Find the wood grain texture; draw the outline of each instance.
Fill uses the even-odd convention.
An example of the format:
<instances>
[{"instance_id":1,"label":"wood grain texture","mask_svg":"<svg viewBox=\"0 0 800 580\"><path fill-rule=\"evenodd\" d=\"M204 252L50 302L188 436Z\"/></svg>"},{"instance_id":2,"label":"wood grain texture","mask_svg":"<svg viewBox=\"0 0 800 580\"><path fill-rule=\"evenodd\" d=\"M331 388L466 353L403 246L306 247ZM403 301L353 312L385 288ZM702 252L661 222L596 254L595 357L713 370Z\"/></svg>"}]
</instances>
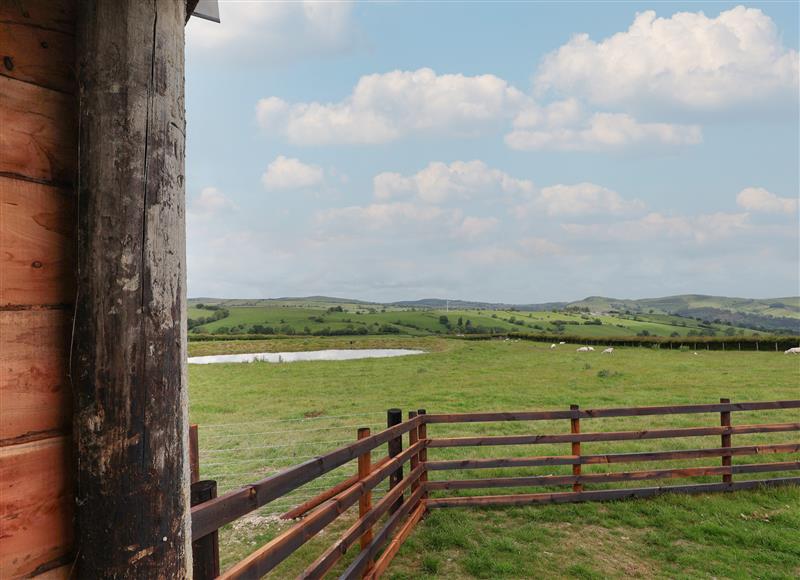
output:
<instances>
[{"instance_id":1,"label":"wood grain texture","mask_svg":"<svg viewBox=\"0 0 800 580\"><path fill-rule=\"evenodd\" d=\"M64 433L70 429L72 401L67 374L69 335L71 328L71 314L63 310L20 310L16 311L0 311L0 418L0 445L7 445L25 439L50 436L54 433Z\"/></svg>"},{"instance_id":2,"label":"wood grain texture","mask_svg":"<svg viewBox=\"0 0 800 580\"><path fill-rule=\"evenodd\" d=\"M55 30L74 35L76 11L76 3L71 0L3 0L0 4L0 22L9 23L24 24L47 30Z\"/></svg>"},{"instance_id":3,"label":"wood grain texture","mask_svg":"<svg viewBox=\"0 0 800 580\"><path fill-rule=\"evenodd\" d=\"M26 23L6 22L0 21L0 75L20 80L44 87L67 93L74 94L75 90L74 59L74 36L64 32L43 28Z\"/></svg>"},{"instance_id":4,"label":"wood grain texture","mask_svg":"<svg viewBox=\"0 0 800 580\"><path fill-rule=\"evenodd\" d=\"M79 103L79 187L78 291L72 373L75 409L74 422L75 455L81 458L76 470L77 576L83 578L190 578L191 563L186 356L185 182L184 31L185 4L171 0L80 0L76 29ZM112 518L125 525L112 526L100 513Z\"/></svg>"},{"instance_id":5,"label":"wood grain texture","mask_svg":"<svg viewBox=\"0 0 800 580\"><path fill-rule=\"evenodd\" d=\"M2 534L0 545L0 578L14 578L29 575L42 567L67 555L72 541L72 511L69 457L70 442L65 436L0 448L0 527Z\"/></svg>"},{"instance_id":6,"label":"wood grain texture","mask_svg":"<svg viewBox=\"0 0 800 580\"><path fill-rule=\"evenodd\" d=\"M74 299L75 276L74 272L75 210L73 199L68 191L51 186L0 176L0 270L0 308L11 305L49 305L72 304Z\"/></svg>"},{"instance_id":7,"label":"wood grain texture","mask_svg":"<svg viewBox=\"0 0 800 580\"><path fill-rule=\"evenodd\" d=\"M0 75L0 173L58 184L71 184L75 175L77 146L76 135L76 102L73 96Z\"/></svg>"}]
</instances>

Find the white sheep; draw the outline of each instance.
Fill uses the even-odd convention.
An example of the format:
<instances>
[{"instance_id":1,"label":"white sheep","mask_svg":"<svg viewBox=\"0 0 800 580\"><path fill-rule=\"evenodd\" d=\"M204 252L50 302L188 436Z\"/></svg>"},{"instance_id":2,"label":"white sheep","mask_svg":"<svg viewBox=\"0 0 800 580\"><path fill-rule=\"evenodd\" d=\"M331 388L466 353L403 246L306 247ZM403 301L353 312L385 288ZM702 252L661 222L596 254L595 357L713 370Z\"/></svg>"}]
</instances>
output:
<instances>
[{"instance_id":1,"label":"white sheep","mask_svg":"<svg viewBox=\"0 0 800 580\"><path fill-rule=\"evenodd\" d=\"M602 354L611 354L614 352L614 348L613 347L609 347L602 351Z\"/></svg>"},{"instance_id":2,"label":"white sheep","mask_svg":"<svg viewBox=\"0 0 800 580\"><path fill-rule=\"evenodd\" d=\"M562 341L558 343L561 345L563 345L567 343L563 341Z\"/></svg>"},{"instance_id":3,"label":"white sheep","mask_svg":"<svg viewBox=\"0 0 800 580\"><path fill-rule=\"evenodd\" d=\"M800 347L793 347L795 348L791 348L785 351L784 354L800 354Z\"/></svg>"},{"instance_id":4,"label":"white sheep","mask_svg":"<svg viewBox=\"0 0 800 580\"><path fill-rule=\"evenodd\" d=\"M584 347L580 347L576 349L576 352L589 352L590 348L585 346Z\"/></svg>"},{"instance_id":5,"label":"white sheep","mask_svg":"<svg viewBox=\"0 0 800 580\"><path fill-rule=\"evenodd\" d=\"M593 347L589 346L585 348L589 349L587 350L590 351L594 351L595 349Z\"/></svg>"},{"instance_id":6,"label":"white sheep","mask_svg":"<svg viewBox=\"0 0 800 580\"><path fill-rule=\"evenodd\" d=\"M555 344L551 344L550 347L550 349L554 349L558 346Z\"/></svg>"}]
</instances>

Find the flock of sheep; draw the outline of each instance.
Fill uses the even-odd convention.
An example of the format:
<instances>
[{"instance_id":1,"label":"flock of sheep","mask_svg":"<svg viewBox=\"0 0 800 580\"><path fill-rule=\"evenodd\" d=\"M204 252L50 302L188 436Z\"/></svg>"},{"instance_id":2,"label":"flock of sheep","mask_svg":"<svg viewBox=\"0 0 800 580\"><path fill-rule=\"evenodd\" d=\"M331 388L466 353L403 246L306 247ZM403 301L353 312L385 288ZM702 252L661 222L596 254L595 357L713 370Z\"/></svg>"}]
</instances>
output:
<instances>
[{"instance_id":1,"label":"flock of sheep","mask_svg":"<svg viewBox=\"0 0 800 580\"><path fill-rule=\"evenodd\" d=\"M591 352L596 350L592 347L588 346L583 346L576 349L577 352ZM602 351L602 354L611 354L615 351L613 347L609 347ZM551 350L557 348L557 344L553 343L550 347ZM561 342L558 344L562 345L566 344L565 342Z\"/></svg>"},{"instance_id":2,"label":"flock of sheep","mask_svg":"<svg viewBox=\"0 0 800 580\"><path fill-rule=\"evenodd\" d=\"M577 347L576 352L591 352L596 350L592 347L588 346ZM789 349L784 352L784 354L800 354L800 347L795 347ZM603 350L601 354L611 354L615 351L613 347L610 347ZM556 349L558 345L562 345L566 344L565 342L561 342L557 344L554 343L550 345L550 349ZM696 356L697 352L694 353Z\"/></svg>"}]
</instances>

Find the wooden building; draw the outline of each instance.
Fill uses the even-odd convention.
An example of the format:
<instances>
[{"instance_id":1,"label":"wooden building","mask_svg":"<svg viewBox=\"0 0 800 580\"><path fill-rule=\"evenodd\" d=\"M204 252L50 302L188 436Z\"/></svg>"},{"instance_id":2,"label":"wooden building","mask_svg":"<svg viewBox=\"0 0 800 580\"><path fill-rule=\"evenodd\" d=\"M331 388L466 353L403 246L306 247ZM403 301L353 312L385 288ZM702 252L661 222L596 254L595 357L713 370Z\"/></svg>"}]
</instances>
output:
<instances>
[{"instance_id":1,"label":"wooden building","mask_svg":"<svg viewBox=\"0 0 800 580\"><path fill-rule=\"evenodd\" d=\"M0 0L0 415L0 578L149 577L186 578L190 567L188 493L186 449L184 151L184 24L197 0L161 0Z\"/></svg>"}]
</instances>

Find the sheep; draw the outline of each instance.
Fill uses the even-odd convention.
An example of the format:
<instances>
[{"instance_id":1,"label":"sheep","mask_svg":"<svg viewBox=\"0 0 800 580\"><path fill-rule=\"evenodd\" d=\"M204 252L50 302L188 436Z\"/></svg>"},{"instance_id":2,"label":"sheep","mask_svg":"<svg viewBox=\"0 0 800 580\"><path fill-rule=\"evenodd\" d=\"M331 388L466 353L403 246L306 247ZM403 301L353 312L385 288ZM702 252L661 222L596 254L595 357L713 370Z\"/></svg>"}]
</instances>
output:
<instances>
[{"instance_id":1,"label":"sheep","mask_svg":"<svg viewBox=\"0 0 800 580\"><path fill-rule=\"evenodd\" d=\"M785 351L784 354L800 354L800 347L793 347L795 348L791 348Z\"/></svg>"},{"instance_id":2,"label":"sheep","mask_svg":"<svg viewBox=\"0 0 800 580\"><path fill-rule=\"evenodd\" d=\"M551 344L550 347L550 349L554 349L558 346L555 344Z\"/></svg>"},{"instance_id":3,"label":"sheep","mask_svg":"<svg viewBox=\"0 0 800 580\"><path fill-rule=\"evenodd\" d=\"M602 354L611 354L614 352L614 348L613 347L609 347L602 351Z\"/></svg>"},{"instance_id":4,"label":"sheep","mask_svg":"<svg viewBox=\"0 0 800 580\"><path fill-rule=\"evenodd\" d=\"M563 345L567 343L563 341L562 341L558 343L561 345Z\"/></svg>"},{"instance_id":5,"label":"sheep","mask_svg":"<svg viewBox=\"0 0 800 580\"><path fill-rule=\"evenodd\" d=\"M589 346L585 348L589 349L587 350L590 351L594 351L595 349L593 347Z\"/></svg>"},{"instance_id":6,"label":"sheep","mask_svg":"<svg viewBox=\"0 0 800 580\"><path fill-rule=\"evenodd\" d=\"M580 347L576 349L576 352L589 352L590 348L585 346L584 347Z\"/></svg>"}]
</instances>

